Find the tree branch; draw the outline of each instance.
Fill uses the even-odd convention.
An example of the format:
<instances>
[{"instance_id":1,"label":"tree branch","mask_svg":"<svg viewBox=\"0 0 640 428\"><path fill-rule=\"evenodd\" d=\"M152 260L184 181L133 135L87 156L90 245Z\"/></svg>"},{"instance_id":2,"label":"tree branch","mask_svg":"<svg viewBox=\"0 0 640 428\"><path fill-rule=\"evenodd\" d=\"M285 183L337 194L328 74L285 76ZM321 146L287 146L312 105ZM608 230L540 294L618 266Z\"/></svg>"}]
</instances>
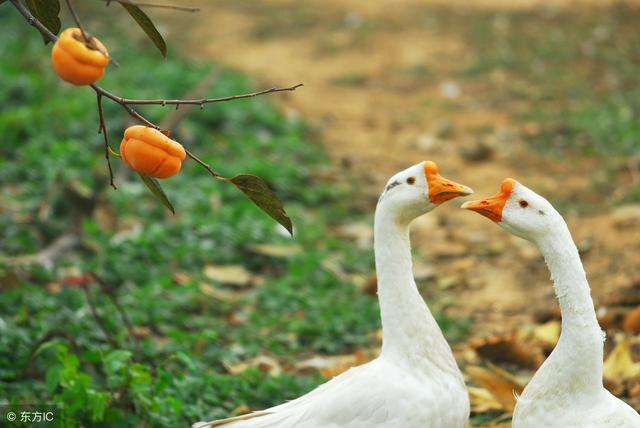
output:
<instances>
[{"instance_id":1,"label":"tree branch","mask_svg":"<svg viewBox=\"0 0 640 428\"><path fill-rule=\"evenodd\" d=\"M117 2L123 4L128 4L140 7L148 7L159 8L170 9L187 12L199 12L200 8L171 5L166 4L146 3L129 0L101 0L106 2L108 7L111 2Z\"/></svg>"},{"instance_id":2,"label":"tree branch","mask_svg":"<svg viewBox=\"0 0 640 428\"><path fill-rule=\"evenodd\" d=\"M102 133L103 134L105 149L105 156L108 167L110 178L110 184L113 188L117 190L117 187L114 182L114 175L110 159L110 146L108 140L108 136L106 126L104 119L102 104L102 95L97 92L97 104L99 116L99 129L98 133Z\"/></svg>"},{"instance_id":3,"label":"tree branch","mask_svg":"<svg viewBox=\"0 0 640 428\"><path fill-rule=\"evenodd\" d=\"M82 286L82 288L85 293L86 299L89 305L92 314L98 326L102 331L110 345L115 349L118 349L119 347L118 343L109 331L98 313L94 302L89 289L89 285L86 281Z\"/></svg>"},{"instance_id":4,"label":"tree branch","mask_svg":"<svg viewBox=\"0 0 640 428\"><path fill-rule=\"evenodd\" d=\"M34 17L26 7L18 0L9 0L14 6L23 16L27 20L28 24L34 27L45 37L50 41L54 42L57 41L57 37L38 20Z\"/></svg>"},{"instance_id":5,"label":"tree branch","mask_svg":"<svg viewBox=\"0 0 640 428\"><path fill-rule=\"evenodd\" d=\"M107 295L117 310L124 324L130 338L133 342L138 355L140 355L140 346L139 341L134 331L133 325L123 307L120 303L116 295L111 286L98 275L91 270L90 275L99 286L103 293Z\"/></svg>"},{"instance_id":6,"label":"tree branch","mask_svg":"<svg viewBox=\"0 0 640 428\"><path fill-rule=\"evenodd\" d=\"M293 91L304 85L300 83L293 86L282 88L274 87L264 90L256 92L217 98L185 99L131 99L123 98L110 93L110 98L120 104L127 105L202 105L212 103L223 102L240 99L249 98L276 92Z\"/></svg>"}]
</instances>

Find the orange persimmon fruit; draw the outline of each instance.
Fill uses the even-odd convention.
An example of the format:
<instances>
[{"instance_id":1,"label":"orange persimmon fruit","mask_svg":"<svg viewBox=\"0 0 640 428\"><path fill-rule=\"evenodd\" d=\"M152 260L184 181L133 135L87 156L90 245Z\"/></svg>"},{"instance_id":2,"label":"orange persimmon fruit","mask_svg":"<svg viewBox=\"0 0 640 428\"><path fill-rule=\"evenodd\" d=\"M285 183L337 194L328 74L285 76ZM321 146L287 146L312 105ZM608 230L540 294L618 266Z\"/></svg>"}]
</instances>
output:
<instances>
[{"instance_id":1,"label":"orange persimmon fruit","mask_svg":"<svg viewBox=\"0 0 640 428\"><path fill-rule=\"evenodd\" d=\"M186 152L181 144L171 139L166 135L159 131L150 127L136 125L130 127L125 130L124 137L120 145L120 155L127 166L140 173L157 178L167 178L177 174L180 171L182 163L186 156Z\"/></svg>"},{"instance_id":2,"label":"orange persimmon fruit","mask_svg":"<svg viewBox=\"0 0 640 428\"><path fill-rule=\"evenodd\" d=\"M105 46L96 37L89 37L91 42L87 43L83 38L80 28L68 28L61 33L59 38L55 43L53 47L51 56L53 68L61 79L67 82L77 85L86 85L93 84L101 78L109 61L109 55Z\"/></svg>"}]
</instances>

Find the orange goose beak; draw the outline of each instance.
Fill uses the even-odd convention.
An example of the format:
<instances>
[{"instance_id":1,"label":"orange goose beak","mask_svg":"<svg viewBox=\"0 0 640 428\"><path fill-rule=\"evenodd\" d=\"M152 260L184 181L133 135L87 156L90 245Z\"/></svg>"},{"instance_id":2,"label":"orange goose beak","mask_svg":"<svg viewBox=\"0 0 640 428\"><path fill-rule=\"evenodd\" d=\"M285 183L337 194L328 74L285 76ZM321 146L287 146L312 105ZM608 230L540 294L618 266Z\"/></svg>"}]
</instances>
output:
<instances>
[{"instance_id":1,"label":"orange goose beak","mask_svg":"<svg viewBox=\"0 0 640 428\"><path fill-rule=\"evenodd\" d=\"M512 192L514 187L517 182L513 179L507 178L502 181L500 191L495 195L489 198L473 201L469 201L464 203L461 208L474 211L484 216L497 223L501 222L503 209Z\"/></svg>"},{"instance_id":2,"label":"orange goose beak","mask_svg":"<svg viewBox=\"0 0 640 428\"><path fill-rule=\"evenodd\" d=\"M431 161L425 161L423 166L425 175L429 189L429 198L432 203L436 204L440 204L456 197L469 195L473 193L473 190L467 186L454 182L443 177L439 174L437 165Z\"/></svg>"}]
</instances>

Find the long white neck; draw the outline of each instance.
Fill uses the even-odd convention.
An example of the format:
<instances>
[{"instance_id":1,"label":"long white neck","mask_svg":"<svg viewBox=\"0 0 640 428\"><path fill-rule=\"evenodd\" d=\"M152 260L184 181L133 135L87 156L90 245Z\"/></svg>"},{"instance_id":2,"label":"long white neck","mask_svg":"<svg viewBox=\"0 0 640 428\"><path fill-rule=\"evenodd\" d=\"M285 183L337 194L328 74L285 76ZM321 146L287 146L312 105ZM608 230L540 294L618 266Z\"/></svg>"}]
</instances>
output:
<instances>
[{"instance_id":1,"label":"long white neck","mask_svg":"<svg viewBox=\"0 0 640 428\"><path fill-rule=\"evenodd\" d=\"M414 367L422 367L429 371L435 369L460 374L451 350L435 320L418 292L413 276L408 224L399 224L383 205L379 205L375 214L374 242L376 267L378 282L378 293L383 331L383 343L381 356L390 358L394 361L407 363Z\"/></svg>"},{"instance_id":2,"label":"long white neck","mask_svg":"<svg viewBox=\"0 0 640 428\"><path fill-rule=\"evenodd\" d=\"M562 332L557 346L534 377L527 389L535 390L535 384L542 383L549 392L549 385L554 385L553 389L560 394L583 393L596 393L602 390L603 352L603 334L597 321L590 290L577 248L565 223L560 218L554 231L537 242L551 273L555 291L560 306L562 319Z\"/></svg>"}]
</instances>

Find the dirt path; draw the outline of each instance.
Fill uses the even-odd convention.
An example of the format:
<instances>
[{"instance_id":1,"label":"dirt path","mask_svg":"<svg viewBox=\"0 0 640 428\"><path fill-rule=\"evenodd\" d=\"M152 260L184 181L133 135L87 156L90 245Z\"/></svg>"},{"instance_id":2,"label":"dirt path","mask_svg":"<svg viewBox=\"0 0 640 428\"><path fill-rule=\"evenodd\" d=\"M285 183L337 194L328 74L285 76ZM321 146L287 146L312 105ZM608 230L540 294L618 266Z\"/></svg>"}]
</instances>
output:
<instances>
[{"instance_id":1,"label":"dirt path","mask_svg":"<svg viewBox=\"0 0 640 428\"><path fill-rule=\"evenodd\" d=\"M437 161L445 175L472 186L478 196L493 194L502 178L511 176L556 199L590 205L591 216L566 213L576 241L581 248L597 302L607 300L612 290L639 284L640 225L636 215L611 214L606 195L592 187L591 177L598 172L599 162L593 158L574 157L562 161L534 154L525 140L533 125L516 119L524 106L510 91L515 82L499 69L480 78L461 78L461 71L479 55L470 45L468 32L459 26L477 13L499 30L509 24L500 12L514 9L513 2L484 0L480 2L421 1L381 2L358 0L240 2L230 1L190 1L202 7L200 14L177 16L169 38L181 38L190 55L222 61L250 74L264 84L284 85L303 82L306 86L290 96L279 97L285 109L301 115L314 127L338 169L357 174L367 186L367 196L375 195L389 174L426 158ZM551 311L556 307L547 271L535 248L521 240L512 238L479 216L449 206L417 224L413 242L423 257L437 265L437 281L424 292L447 305L450 312L474 319L474 335L492 334L532 320L537 311ZM601 2L571 2L558 0L545 3L549 10L577 8ZM540 1L517 2L521 11L540 7Z\"/></svg>"}]
</instances>

